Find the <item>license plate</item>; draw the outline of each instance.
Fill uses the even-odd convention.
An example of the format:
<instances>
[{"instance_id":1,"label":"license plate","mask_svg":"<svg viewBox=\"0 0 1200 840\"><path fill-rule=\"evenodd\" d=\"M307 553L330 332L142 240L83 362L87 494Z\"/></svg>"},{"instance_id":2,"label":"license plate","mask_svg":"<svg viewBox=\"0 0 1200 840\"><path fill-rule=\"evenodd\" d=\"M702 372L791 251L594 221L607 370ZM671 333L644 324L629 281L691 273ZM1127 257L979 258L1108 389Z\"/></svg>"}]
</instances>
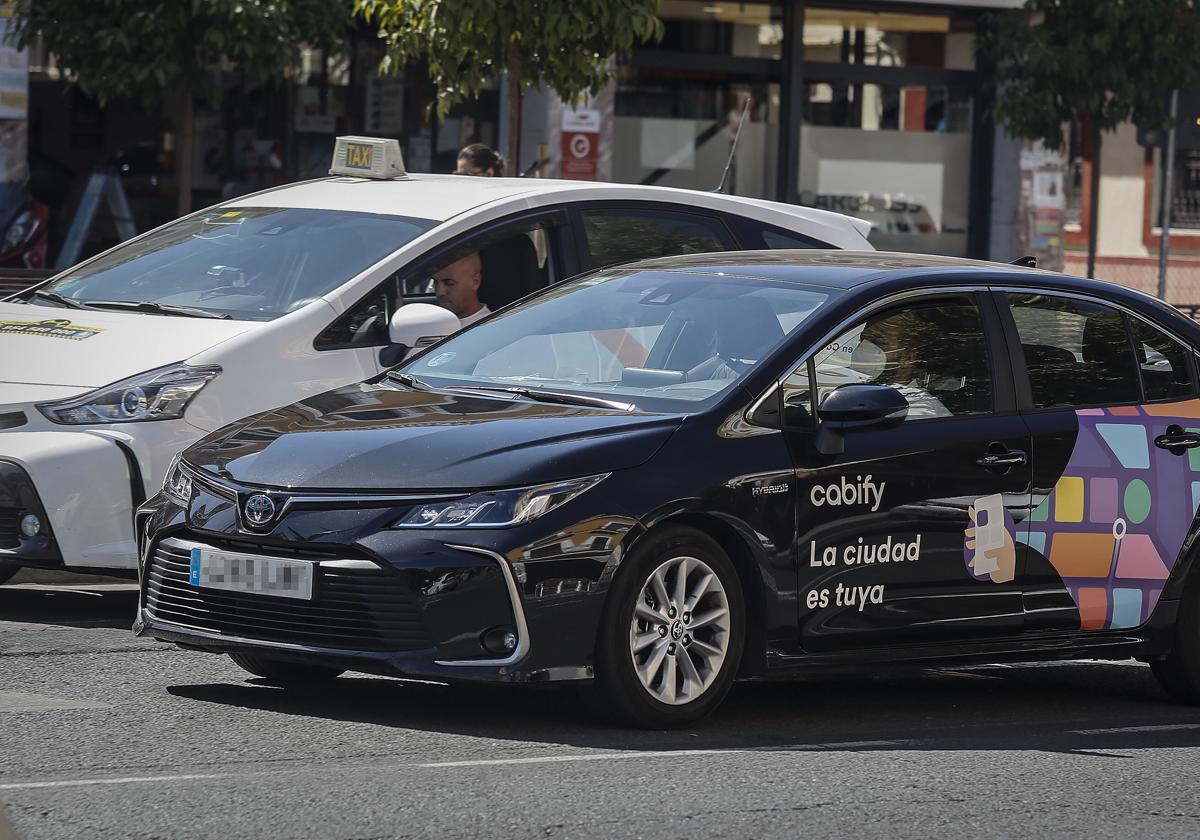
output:
<instances>
[{"instance_id":1,"label":"license plate","mask_svg":"<svg viewBox=\"0 0 1200 840\"><path fill-rule=\"evenodd\" d=\"M190 583L194 586L277 597L311 600L313 596L314 564L305 561L276 558L202 548L192 548L190 559Z\"/></svg>"}]
</instances>

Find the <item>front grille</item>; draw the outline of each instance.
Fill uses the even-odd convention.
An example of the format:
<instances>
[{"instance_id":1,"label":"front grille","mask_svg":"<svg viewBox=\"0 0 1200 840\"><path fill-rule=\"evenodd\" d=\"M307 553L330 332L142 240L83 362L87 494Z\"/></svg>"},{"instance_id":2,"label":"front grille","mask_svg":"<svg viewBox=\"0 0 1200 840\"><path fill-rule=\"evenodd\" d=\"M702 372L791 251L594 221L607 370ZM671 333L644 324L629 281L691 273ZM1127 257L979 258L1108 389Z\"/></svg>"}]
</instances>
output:
<instances>
[{"instance_id":1,"label":"front grille","mask_svg":"<svg viewBox=\"0 0 1200 840\"><path fill-rule=\"evenodd\" d=\"M343 568L319 563L311 601L238 593L193 586L189 581L191 545L168 539L157 545L146 569L146 608L150 618L222 635L316 647L369 651L415 650L431 647L409 587L399 574L382 568ZM282 552L239 544L228 549L267 555L296 557L298 552Z\"/></svg>"},{"instance_id":2,"label":"front grille","mask_svg":"<svg viewBox=\"0 0 1200 840\"><path fill-rule=\"evenodd\" d=\"M18 524L19 520L19 510L15 508L0 507L0 549L11 549L19 546Z\"/></svg>"}]
</instances>

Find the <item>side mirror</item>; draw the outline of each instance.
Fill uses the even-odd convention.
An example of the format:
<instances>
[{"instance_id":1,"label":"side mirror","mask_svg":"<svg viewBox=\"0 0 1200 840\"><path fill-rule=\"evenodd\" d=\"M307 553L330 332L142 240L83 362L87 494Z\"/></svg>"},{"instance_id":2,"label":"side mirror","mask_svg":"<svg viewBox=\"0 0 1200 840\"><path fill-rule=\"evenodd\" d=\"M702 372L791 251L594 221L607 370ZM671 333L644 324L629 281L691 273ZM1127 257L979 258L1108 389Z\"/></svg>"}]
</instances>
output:
<instances>
[{"instance_id":1,"label":"side mirror","mask_svg":"<svg viewBox=\"0 0 1200 840\"><path fill-rule=\"evenodd\" d=\"M441 306L422 303L409 303L398 308L389 321L389 339L391 344L380 352L380 364L387 368L399 363L410 350L429 345L460 329L460 321L453 313Z\"/></svg>"},{"instance_id":2,"label":"side mirror","mask_svg":"<svg viewBox=\"0 0 1200 840\"><path fill-rule=\"evenodd\" d=\"M908 404L903 395L893 387L876 385L843 385L832 391L819 406L820 423L815 443L819 452L826 455L841 454L844 450L844 435L850 431L893 428L903 422L908 412Z\"/></svg>"}]
</instances>

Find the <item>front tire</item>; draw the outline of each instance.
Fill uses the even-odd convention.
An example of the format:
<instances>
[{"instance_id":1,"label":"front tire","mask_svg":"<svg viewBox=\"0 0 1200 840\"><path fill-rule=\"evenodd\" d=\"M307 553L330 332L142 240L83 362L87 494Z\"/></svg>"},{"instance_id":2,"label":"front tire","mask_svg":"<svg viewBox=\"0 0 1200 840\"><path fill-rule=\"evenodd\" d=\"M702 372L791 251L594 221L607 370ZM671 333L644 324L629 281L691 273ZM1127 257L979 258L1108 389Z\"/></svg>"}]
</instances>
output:
<instances>
[{"instance_id":1,"label":"front tire","mask_svg":"<svg viewBox=\"0 0 1200 840\"><path fill-rule=\"evenodd\" d=\"M598 642L596 666L596 700L609 714L623 722L646 728L663 729L687 726L709 715L723 701L737 674L745 632L745 603L738 573L720 546L708 536L690 528L671 526L648 535L619 571L606 604Z\"/></svg>"},{"instance_id":2,"label":"front tire","mask_svg":"<svg viewBox=\"0 0 1200 840\"><path fill-rule=\"evenodd\" d=\"M287 686L299 686L330 681L343 673L343 669L297 663L276 658L269 655L250 653L229 653L233 662L250 673L275 684Z\"/></svg>"}]
</instances>

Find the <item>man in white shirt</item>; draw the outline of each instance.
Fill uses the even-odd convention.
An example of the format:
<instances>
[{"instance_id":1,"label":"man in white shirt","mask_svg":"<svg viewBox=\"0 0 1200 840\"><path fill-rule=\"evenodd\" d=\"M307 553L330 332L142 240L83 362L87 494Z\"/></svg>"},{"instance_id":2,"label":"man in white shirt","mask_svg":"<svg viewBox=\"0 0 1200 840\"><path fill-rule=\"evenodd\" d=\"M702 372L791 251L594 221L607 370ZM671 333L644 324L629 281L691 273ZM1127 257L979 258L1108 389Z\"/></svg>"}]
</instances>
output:
<instances>
[{"instance_id":1,"label":"man in white shirt","mask_svg":"<svg viewBox=\"0 0 1200 840\"><path fill-rule=\"evenodd\" d=\"M435 287L438 303L452 312L460 319L460 326L465 327L485 317L490 313L490 309L479 300L478 292L482 279L482 265L478 252L472 252L439 270L434 279Z\"/></svg>"}]
</instances>

